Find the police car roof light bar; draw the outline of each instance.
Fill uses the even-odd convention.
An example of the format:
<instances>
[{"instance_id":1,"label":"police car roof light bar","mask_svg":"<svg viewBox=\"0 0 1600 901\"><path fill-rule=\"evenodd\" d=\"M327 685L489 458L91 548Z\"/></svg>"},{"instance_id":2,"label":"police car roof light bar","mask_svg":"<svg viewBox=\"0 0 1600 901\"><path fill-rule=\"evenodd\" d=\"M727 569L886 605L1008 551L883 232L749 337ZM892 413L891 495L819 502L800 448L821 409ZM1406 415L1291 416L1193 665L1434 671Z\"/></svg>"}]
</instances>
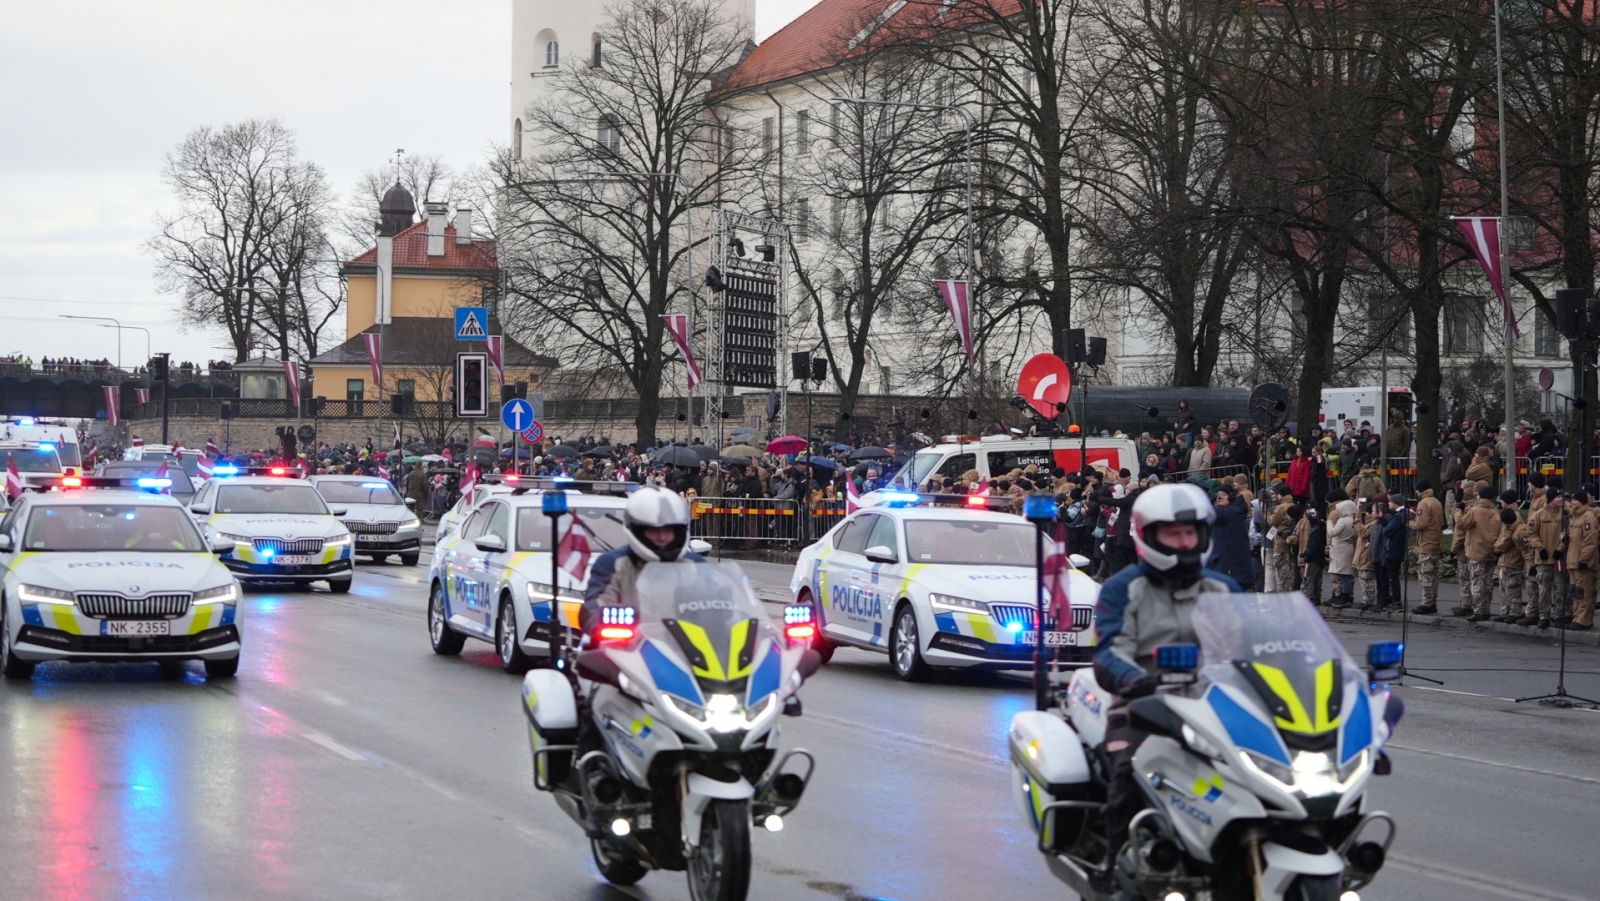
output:
<instances>
[{"instance_id":1,"label":"police car roof light bar","mask_svg":"<svg viewBox=\"0 0 1600 901\"><path fill-rule=\"evenodd\" d=\"M305 472L302 468L279 465L272 466L249 466L238 469L238 474L254 476L270 476L295 479L301 479L305 477Z\"/></svg>"}]
</instances>

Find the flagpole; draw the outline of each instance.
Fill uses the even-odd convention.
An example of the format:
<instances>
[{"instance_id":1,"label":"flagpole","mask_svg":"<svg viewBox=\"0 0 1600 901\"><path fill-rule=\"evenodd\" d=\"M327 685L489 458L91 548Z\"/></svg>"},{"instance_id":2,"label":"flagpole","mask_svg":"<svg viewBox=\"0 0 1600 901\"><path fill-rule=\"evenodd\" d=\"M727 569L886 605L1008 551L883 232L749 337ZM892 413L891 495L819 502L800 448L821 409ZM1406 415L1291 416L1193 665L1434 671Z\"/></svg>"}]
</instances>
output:
<instances>
[{"instance_id":1,"label":"flagpole","mask_svg":"<svg viewBox=\"0 0 1600 901\"><path fill-rule=\"evenodd\" d=\"M1500 0L1495 0L1495 25L1500 197L1498 226L1500 279L1504 296L1504 318L1505 351L1504 370L1505 422L1503 435L1505 464L1507 476L1503 488L1513 483L1516 463L1514 430L1515 414L1515 372L1514 363L1515 341L1515 314L1510 299L1511 281L1509 259L1510 232L1507 226L1509 213L1503 68L1501 10ZM1577 484L1582 484L1587 476L1588 463L1580 458L1580 476Z\"/></svg>"}]
</instances>

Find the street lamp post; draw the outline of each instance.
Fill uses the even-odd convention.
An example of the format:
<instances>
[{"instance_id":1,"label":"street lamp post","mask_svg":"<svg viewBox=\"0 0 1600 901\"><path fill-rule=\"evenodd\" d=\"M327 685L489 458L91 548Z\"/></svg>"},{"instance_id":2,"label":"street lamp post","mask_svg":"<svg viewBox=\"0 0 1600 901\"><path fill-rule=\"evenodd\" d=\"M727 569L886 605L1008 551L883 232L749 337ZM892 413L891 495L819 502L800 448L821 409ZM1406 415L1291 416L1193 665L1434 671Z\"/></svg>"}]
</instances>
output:
<instances>
[{"instance_id":1,"label":"street lamp post","mask_svg":"<svg viewBox=\"0 0 1600 901\"><path fill-rule=\"evenodd\" d=\"M111 322L118 329L117 362L117 367L120 371L122 367L121 354L121 332L124 327L118 320L112 317L96 316L88 316L68 314L57 314L62 318L66 318L82 320L105 321Z\"/></svg>"}]
</instances>

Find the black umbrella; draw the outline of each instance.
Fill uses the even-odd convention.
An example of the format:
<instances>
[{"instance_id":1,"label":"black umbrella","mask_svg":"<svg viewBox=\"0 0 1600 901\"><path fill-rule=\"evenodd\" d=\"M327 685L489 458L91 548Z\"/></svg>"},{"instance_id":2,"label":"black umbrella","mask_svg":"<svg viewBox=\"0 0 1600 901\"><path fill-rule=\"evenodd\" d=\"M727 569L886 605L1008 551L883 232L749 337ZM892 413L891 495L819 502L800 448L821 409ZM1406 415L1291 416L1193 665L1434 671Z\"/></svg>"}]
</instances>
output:
<instances>
[{"instance_id":1,"label":"black umbrella","mask_svg":"<svg viewBox=\"0 0 1600 901\"><path fill-rule=\"evenodd\" d=\"M680 467L697 468L702 461L701 457L690 448L678 446L670 446L657 449L652 455L657 463Z\"/></svg>"},{"instance_id":2,"label":"black umbrella","mask_svg":"<svg viewBox=\"0 0 1600 901\"><path fill-rule=\"evenodd\" d=\"M545 456L569 458L575 458L580 456L580 452L575 448L564 444L560 444L552 447L543 453Z\"/></svg>"},{"instance_id":3,"label":"black umbrella","mask_svg":"<svg viewBox=\"0 0 1600 901\"><path fill-rule=\"evenodd\" d=\"M583 456L600 457L606 457L616 454L616 448L610 445L602 445L584 452Z\"/></svg>"},{"instance_id":4,"label":"black umbrella","mask_svg":"<svg viewBox=\"0 0 1600 901\"><path fill-rule=\"evenodd\" d=\"M849 455L852 460L864 460L885 459L890 458L894 455L884 448L875 446L867 446L855 450Z\"/></svg>"},{"instance_id":5,"label":"black umbrella","mask_svg":"<svg viewBox=\"0 0 1600 901\"><path fill-rule=\"evenodd\" d=\"M720 456L720 452L715 446L711 445L700 444L690 446L689 449L697 455L701 460L708 461L715 460Z\"/></svg>"}]
</instances>

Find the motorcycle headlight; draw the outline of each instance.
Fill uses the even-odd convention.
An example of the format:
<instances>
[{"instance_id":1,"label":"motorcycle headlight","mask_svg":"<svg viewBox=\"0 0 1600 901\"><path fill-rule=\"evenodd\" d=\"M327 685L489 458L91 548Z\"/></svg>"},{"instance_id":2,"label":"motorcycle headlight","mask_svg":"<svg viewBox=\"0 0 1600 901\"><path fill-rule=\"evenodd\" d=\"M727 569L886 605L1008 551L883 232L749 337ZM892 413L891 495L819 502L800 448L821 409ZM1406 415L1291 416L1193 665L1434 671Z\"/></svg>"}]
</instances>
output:
<instances>
[{"instance_id":1,"label":"motorcycle headlight","mask_svg":"<svg viewBox=\"0 0 1600 901\"><path fill-rule=\"evenodd\" d=\"M730 694L716 694L709 697L703 708L662 693L663 700L674 709L701 724L711 731L723 733L748 730L767 713L770 705L774 703L776 694L769 694L751 708L746 708L738 696Z\"/></svg>"},{"instance_id":2,"label":"motorcycle headlight","mask_svg":"<svg viewBox=\"0 0 1600 901\"><path fill-rule=\"evenodd\" d=\"M1242 750L1241 757L1247 767L1267 776L1302 798L1322 797L1346 790L1360 772L1367 758L1365 750L1344 767L1338 766L1332 756L1324 752L1296 751L1289 767L1252 752Z\"/></svg>"},{"instance_id":3,"label":"motorcycle headlight","mask_svg":"<svg viewBox=\"0 0 1600 901\"><path fill-rule=\"evenodd\" d=\"M18 599L24 602L33 603L59 604L72 605L75 601L75 597L71 592L45 587L23 584L18 586L17 593Z\"/></svg>"},{"instance_id":4,"label":"motorcycle headlight","mask_svg":"<svg viewBox=\"0 0 1600 901\"><path fill-rule=\"evenodd\" d=\"M1215 759L1220 759L1222 754L1216 745L1201 735L1187 723L1183 723L1181 733L1184 744L1197 753Z\"/></svg>"},{"instance_id":5,"label":"motorcycle headlight","mask_svg":"<svg viewBox=\"0 0 1600 901\"><path fill-rule=\"evenodd\" d=\"M1341 784L1346 786L1353 782L1356 777L1366 769L1370 761L1370 749L1363 749L1360 753L1340 767L1338 773L1338 779Z\"/></svg>"},{"instance_id":6,"label":"motorcycle headlight","mask_svg":"<svg viewBox=\"0 0 1600 901\"><path fill-rule=\"evenodd\" d=\"M222 603L235 603L240 595L238 584L234 581L226 585L210 589L203 590L194 594L192 604L196 605Z\"/></svg>"},{"instance_id":7,"label":"motorcycle headlight","mask_svg":"<svg viewBox=\"0 0 1600 901\"><path fill-rule=\"evenodd\" d=\"M352 540L352 536L348 532L340 536L328 539L324 539L324 547L330 547L347 546L351 544Z\"/></svg>"},{"instance_id":8,"label":"motorcycle headlight","mask_svg":"<svg viewBox=\"0 0 1600 901\"><path fill-rule=\"evenodd\" d=\"M936 609L942 609L961 612L968 612L986 615L990 613L989 603L959 597L935 593L929 593L929 603Z\"/></svg>"}]
</instances>

